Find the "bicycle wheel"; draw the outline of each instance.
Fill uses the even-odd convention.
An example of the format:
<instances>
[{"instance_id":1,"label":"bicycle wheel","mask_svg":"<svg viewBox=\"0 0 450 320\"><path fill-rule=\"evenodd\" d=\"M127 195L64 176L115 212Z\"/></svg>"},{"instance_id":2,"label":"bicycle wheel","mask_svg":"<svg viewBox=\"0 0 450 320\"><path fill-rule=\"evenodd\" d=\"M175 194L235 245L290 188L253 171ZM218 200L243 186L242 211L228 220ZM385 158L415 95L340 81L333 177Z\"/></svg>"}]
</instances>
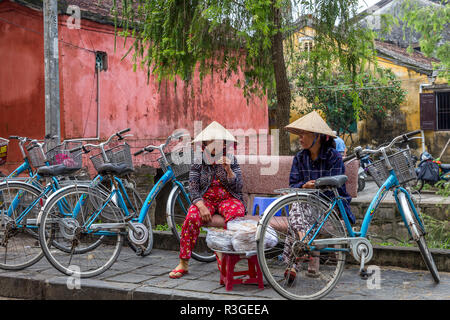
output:
<instances>
[{"instance_id":1,"label":"bicycle wheel","mask_svg":"<svg viewBox=\"0 0 450 320\"><path fill-rule=\"evenodd\" d=\"M406 196L403 192L399 192L398 196L400 208L403 212L407 228L410 234L417 244L420 252L424 261L426 266L431 274L433 279L436 283L440 283L440 277L436 266L434 260L428 247L426 243L425 236L425 226L423 221L420 216L419 211L417 217L415 214L410 202L406 197Z\"/></svg>"},{"instance_id":2,"label":"bicycle wheel","mask_svg":"<svg viewBox=\"0 0 450 320\"><path fill-rule=\"evenodd\" d=\"M123 233L125 229L125 223L118 223L119 217L123 215L121 211L105 193L98 189L91 188L87 186L74 185L66 187L51 196L45 205L40 218L39 231L39 240L45 256L56 269L69 276L73 275L83 278L95 276L107 270L117 260L124 241ZM114 221L110 221L101 215L101 209L107 209L109 214L116 212ZM69 212L61 208L61 202L70 208ZM96 208L93 204L102 204L100 208Z\"/></svg>"},{"instance_id":3,"label":"bicycle wheel","mask_svg":"<svg viewBox=\"0 0 450 320\"><path fill-rule=\"evenodd\" d=\"M46 198L46 194L42 194L40 190L33 186L22 182L5 182L0 185L0 268L10 270L20 270L32 265L37 262L43 257L43 253L39 245L37 231L37 226L35 222L38 216L40 210Z\"/></svg>"},{"instance_id":4,"label":"bicycle wheel","mask_svg":"<svg viewBox=\"0 0 450 320\"><path fill-rule=\"evenodd\" d=\"M170 227L173 234L179 243L180 241L181 229L191 204L190 200L187 194L185 195L179 185L175 185L172 189L169 195L166 209L167 218L167 222ZM205 239L206 234L201 228L199 237L195 246L192 251L191 257L202 262L211 262L216 260L214 252L207 247Z\"/></svg>"},{"instance_id":5,"label":"bicycle wheel","mask_svg":"<svg viewBox=\"0 0 450 320\"><path fill-rule=\"evenodd\" d=\"M304 300L309 299L319 299L326 295L334 288L343 272L347 250L345 245L331 245L313 250L306 244L320 228L318 235L315 239L322 238L339 238L346 237L346 230L335 211L329 212L328 205L318 197L301 193L303 194L288 194L275 201L265 212L258 228L257 237L257 248L258 260L262 271L267 281L279 294L288 299ZM281 215L276 215L279 210L283 210ZM271 241L272 245L268 246Z\"/></svg>"}]
</instances>

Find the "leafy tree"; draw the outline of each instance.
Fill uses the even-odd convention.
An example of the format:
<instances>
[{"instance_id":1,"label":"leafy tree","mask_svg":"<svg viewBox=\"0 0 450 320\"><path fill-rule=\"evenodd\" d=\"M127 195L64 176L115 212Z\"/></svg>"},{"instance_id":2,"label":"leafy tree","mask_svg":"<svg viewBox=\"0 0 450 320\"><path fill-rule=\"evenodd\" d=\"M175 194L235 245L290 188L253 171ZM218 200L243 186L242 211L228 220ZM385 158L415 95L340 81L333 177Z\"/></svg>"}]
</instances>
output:
<instances>
[{"instance_id":1,"label":"leafy tree","mask_svg":"<svg viewBox=\"0 0 450 320\"><path fill-rule=\"evenodd\" d=\"M357 120L363 120L376 121L380 127L383 120L388 114L398 109L405 97L406 91L401 88L401 82L397 80L395 74L390 70L377 69L377 76L370 72L361 72L358 77L360 82L353 82L352 77L344 72L336 72L331 78L321 81L318 86L312 85L312 74L308 71L299 72L296 85L298 89L297 94L304 97L310 106L304 109L301 113L307 113L313 110L319 110L327 120L328 124L340 134L348 134L353 142L351 134L355 131L351 126L355 126ZM355 101L358 101L358 107L355 107Z\"/></svg>"},{"instance_id":2,"label":"leafy tree","mask_svg":"<svg viewBox=\"0 0 450 320\"><path fill-rule=\"evenodd\" d=\"M291 90L287 74L287 65L294 47L291 35L296 31L295 24L299 17L312 17L316 35L314 40L316 47L321 49L320 59L315 60L315 65L331 71L331 61L337 61L355 78L360 65L373 58L373 34L368 30L363 30L351 21L358 7L358 0L119 0L113 0L113 11L118 35L133 38L132 44L128 46L136 65L146 68L148 75L155 74L159 80L168 79L176 81L176 76L185 81L190 81L197 70L201 80L212 72L221 74L225 82L233 74L242 75L237 84L243 89L244 96L265 95L269 92L274 92L276 96L276 110L275 123L280 130L280 154L290 153L288 132L284 128L289 122L291 99ZM335 53L331 58L326 55L331 52Z\"/></svg>"},{"instance_id":3,"label":"leafy tree","mask_svg":"<svg viewBox=\"0 0 450 320\"><path fill-rule=\"evenodd\" d=\"M447 82L450 78L450 42L448 38L450 35L449 31L450 23L450 3L446 0L441 0L440 5L420 6L417 0L407 0L402 4L403 11L399 18L393 17L392 22L398 24L400 20L404 22L403 29L406 33L407 27L421 34L419 41L420 49L427 57L437 58L440 62L433 64L439 76L447 79ZM411 44L408 49L412 52ZM447 38L443 37L446 32ZM389 25L387 22L385 25Z\"/></svg>"}]
</instances>

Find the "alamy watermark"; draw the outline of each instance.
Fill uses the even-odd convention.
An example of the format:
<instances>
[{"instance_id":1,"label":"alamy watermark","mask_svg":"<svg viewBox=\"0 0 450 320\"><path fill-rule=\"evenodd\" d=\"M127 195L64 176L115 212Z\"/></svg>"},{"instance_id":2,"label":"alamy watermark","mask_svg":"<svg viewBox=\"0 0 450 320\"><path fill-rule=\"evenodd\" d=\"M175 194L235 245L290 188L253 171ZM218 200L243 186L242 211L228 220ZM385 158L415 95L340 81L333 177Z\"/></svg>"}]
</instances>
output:
<instances>
[{"instance_id":1,"label":"alamy watermark","mask_svg":"<svg viewBox=\"0 0 450 320\"><path fill-rule=\"evenodd\" d=\"M232 155L236 157L239 164L261 164L260 175L274 175L278 173L279 167L279 129L272 129L270 132L266 129L229 129L228 131L236 137L237 143L236 149L234 142L218 140L214 141L209 141L207 146L203 143L193 143L193 138L187 129L176 129L173 134L179 134L181 137L179 141L172 149L170 156L172 161L175 165L186 164L201 164L203 162L211 164L221 162L223 157ZM194 121L194 138L202 131L202 121Z\"/></svg>"},{"instance_id":2,"label":"alamy watermark","mask_svg":"<svg viewBox=\"0 0 450 320\"><path fill-rule=\"evenodd\" d=\"M69 5L66 12L69 16L66 22L68 29L80 29L81 27L81 11L79 6L75 5Z\"/></svg>"},{"instance_id":3,"label":"alamy watermark","mask_svg":"<svg viewBox=\"0 0 450 320\"><path fill-rule=\"evenodd\" d=\"M66 284L68 289L70 290L79 289L77 290L81 289L81 279L80 274L81 270L79 266L75 265L68 266L70 271L74 272L72 275L67 278Z\"/></svg>"},{"instance_id":4,"label":"alamy watermark","mask_svg":"<svg viewBox=\"0 0 450 320\"><path fill-rule=\"evenodd\" d=\"M370 289L381 289L381 268L375 265L371 265L367 267L367 272L369 276L367 280L367 288Z\"/></svg>"}]
</instances>

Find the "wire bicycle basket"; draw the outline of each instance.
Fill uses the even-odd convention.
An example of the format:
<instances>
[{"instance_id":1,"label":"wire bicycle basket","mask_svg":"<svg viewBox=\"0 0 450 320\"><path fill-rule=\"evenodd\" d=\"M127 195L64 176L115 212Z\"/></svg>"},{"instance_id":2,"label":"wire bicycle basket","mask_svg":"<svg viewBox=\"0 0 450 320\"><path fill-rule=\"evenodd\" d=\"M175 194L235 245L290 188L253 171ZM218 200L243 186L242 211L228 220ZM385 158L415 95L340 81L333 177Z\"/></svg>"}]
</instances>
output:
<instances>
[{"instance_id":1,"label":"wire bicycle basket","mask_svg":"<svg viewBox=\"0 0 450 320\"><path fill-rule=\"evenodd\" d=\"M124 143L115 146L107 150L105 150L104 154L101 152L89 158L93 164L95 169L99 172L99 169L102 165L107 163L117 165L121 165L127 168L133 169L133 164L130 150L130 146L126 143Z\"/></svg>"},{"instance_id":2,"label":"wire bicycle basket","mask_svg":"<svg viewBox=\"0 0 450 320\"><path fill-rule=\"evenodd\" d=\"M61 144L53 148L46 152L45 156L47 161L50 165L64 165L66 168L76 170L81 169L82 165L82 151L74 152L69 151L78 147L81 147L82 143L77 141L66 141Z\"/></svg>"},{"instance_id":3,"label":"wire bicycle basket","mask_svg":"<svg viewBox=\"0 0 450 320\"><path fill-rule=\"evenodd\" d=\"M34 143L29 143L26 148L28 156L28 159L30 163L34 168L38 168L46 165L46 157L43 150L38 144Z\"/></svg>"},{"instance_id":4,"label":"wire bicycle basket","mask_svg":"<svg viewBox=\"0 0 450 320\"><path fill-rule=\"evenodd\" d=\"M411 156L411 152L409 148L398 151L398 152L388 156L388 159L393 168L399 182L399 184L403 185L410 181L418 179L415 171L415 167ZM381 187L383 183L387 180L390 174L387 168L385 160L382 159L369 164L366 168L378 186Z\"/></svg>"},{"instance_id":5,"label":"wire bicycle basket","mask_svg":"<svg viewBox=\"0 0 450 320\"><path fill-rule=\"evenodd\" d=\"M8 148L8 146L9 140L2 138L0 138L0 165L2 165L6 163Z\"/></svg>"},{"instance_id":6,"label":"wire bicycle basket","mask_svg":"<svg viewBox=\"0 0 450 320\"><path fill-rule=\"evenodd\" d=\"M167 172L169 166L173 169L174 174L177 179L182 180L188 179L191 166L193 162L194 157L194 153L192 148L188 148L190 153L191 151L190 158L184 159L185 154L183 153L187 151L186 147L181 149L174 150L169 153L165 153L165 158L166 156L167 162L162 156L157 159L160 166L164 173Z\"/></svg>"}]
</instances>

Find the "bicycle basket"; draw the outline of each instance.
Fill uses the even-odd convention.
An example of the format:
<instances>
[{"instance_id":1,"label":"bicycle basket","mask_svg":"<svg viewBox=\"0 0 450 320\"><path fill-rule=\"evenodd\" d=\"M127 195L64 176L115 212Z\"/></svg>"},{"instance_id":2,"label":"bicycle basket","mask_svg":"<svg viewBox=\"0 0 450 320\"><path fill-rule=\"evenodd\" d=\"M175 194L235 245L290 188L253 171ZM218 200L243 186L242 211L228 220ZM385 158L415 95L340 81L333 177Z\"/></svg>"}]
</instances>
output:
<instances>
[{"instance_id":1,"label":"bicycle basket","mask_svg":"<svg viewBox=\"0 0 450 320\"><path fill-rule=\"evenodd\" d=\"M188 179L190 170L194 157L193 149L191 148L189 149L191 153L190 158L184 159L184 153L187 149L178 149L173 151L169 153L164 153L167 160L167 164L162 156L157 159L163 171L165 172L169 169L166 167L170 166L172 169L176 178L181 180Z\"/></svg>"},{"instance_id":2,"label":"bicycle basket","mask_svg":"<svg viewBox=\"0 0 450 320\"><path fill-rule=\"evenodd\" d=\"M106 159L102 152L98 154L91 157L90 158L93 164L95 169L98 171L101 165L108 163L116 165L123 165L128 168L133 169L133 164L130 150L130 146L126 143L120 144L109 149L105 151Z\"/></svg>"},{"instance_id":3,"label":"bicycle basket","mask_svg":"<svg viewBox=\"0 0 450 320\"><path fill-rule=\"evenodd\" d=\"M81 146L82 144L81 142L67 141L53 148L46 152L46 158L50 165L63 165L67 168L75 170L77 169L81 169L82 165L82 150L75 152L70 152L70 150Z\"/></svg>"},{"instance_id":4,"label":"bicycle basket","mask_svg":"<svg viewBox=\"0 0 450 320\"><path fill-rule=\"evenodd\" d=\"M411 159L411 154L410 149L405 149L388 156L389 161L393 168L399 182L402 185L410 181L418 179L415 170L414 165ZM369 173L373 178L378 186L379 188L386 181L389 176L389 172L386 167L386 163L384 159L382 159L368 165L367 169Z\"/></svg>"},{"instance_id":5,"label":"bicycle basket","mask_svg":"<svg viewBox=\"0 0 450 320\"><path fill-rule=\"evenodd\" d=\"M26 147L26 148L28 155L28 159L30 163L34 168L38 168L46 165L46 157L43 151L37 144L31 143Z\"/></svg>"},{"instance_id":6,"label":"bicycle basket","mask_svg":"<svg viewBox=\"0 0 450 320\"><path fill-rule=\"evenodd\" d=\"M5 139L1 138L0 139L0 165L2 165L7 162L6 161L7 156L8 146L9 141Z\"/></svg>"}]
</instances>

